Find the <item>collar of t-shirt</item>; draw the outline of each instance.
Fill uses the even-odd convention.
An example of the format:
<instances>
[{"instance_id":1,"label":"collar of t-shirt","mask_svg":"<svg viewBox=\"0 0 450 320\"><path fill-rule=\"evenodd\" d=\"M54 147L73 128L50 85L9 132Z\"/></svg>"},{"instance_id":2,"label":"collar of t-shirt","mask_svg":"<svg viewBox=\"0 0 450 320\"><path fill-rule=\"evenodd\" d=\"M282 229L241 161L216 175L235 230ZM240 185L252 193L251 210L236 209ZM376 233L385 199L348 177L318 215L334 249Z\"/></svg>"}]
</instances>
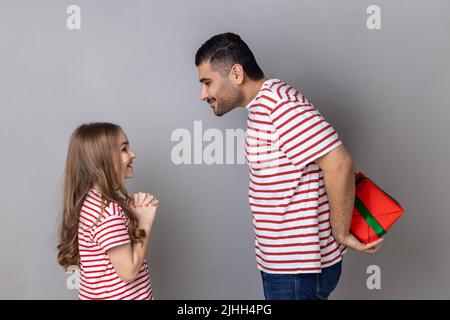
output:
<instances>
[{"instance_id":1,"label":"collar of t-shirt","mask_svg":"<svg viewBox=\"0 0 450 320\"><path fill-rule=\"evenodd\" d=\"M249 107L256 103L260 96L262 96L264 92L263 89L268 88L270 88L273 83L276 82L280 82L280 80L278 79L267 79L262 85L260 89L256 95L245 107L248 111Z\"/></svg>"}]
</instances>

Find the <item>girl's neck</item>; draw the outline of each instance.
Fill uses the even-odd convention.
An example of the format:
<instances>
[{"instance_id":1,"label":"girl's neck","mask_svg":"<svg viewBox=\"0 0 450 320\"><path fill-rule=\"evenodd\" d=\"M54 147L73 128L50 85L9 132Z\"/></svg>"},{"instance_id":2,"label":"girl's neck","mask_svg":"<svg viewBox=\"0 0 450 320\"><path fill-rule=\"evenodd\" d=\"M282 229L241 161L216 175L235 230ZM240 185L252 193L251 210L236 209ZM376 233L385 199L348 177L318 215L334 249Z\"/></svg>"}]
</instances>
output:
<instances>
[{"instance_id":1,"label":"girl's neck","mask_svg":"<svg viewBox=\"0 0 450 320\"><path fill-rule=\"evenodd\" d=\"M91 188L92 189L101 193L102 192L100 187L96 184L94 183ZM117 189L116 192L118 191Z\"/></svg>"},{"instance_id":2,"label":"girl's neck","mask_svg":"<svg viewBox=\"0 0 450 320\"><path fill-rule=\"evenodd\" d=\"M99 192L101 191L99 186L97 184L93 184L93 186L91 188Z\"/></svg>"}]
</instances>

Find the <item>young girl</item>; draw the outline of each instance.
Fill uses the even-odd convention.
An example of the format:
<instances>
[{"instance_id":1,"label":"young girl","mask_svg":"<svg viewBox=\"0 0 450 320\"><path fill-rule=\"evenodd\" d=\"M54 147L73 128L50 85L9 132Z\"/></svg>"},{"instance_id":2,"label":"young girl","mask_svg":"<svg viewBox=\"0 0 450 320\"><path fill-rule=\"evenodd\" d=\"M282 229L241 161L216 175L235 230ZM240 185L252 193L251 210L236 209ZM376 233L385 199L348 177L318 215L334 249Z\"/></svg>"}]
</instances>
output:
<instances>
[{"instance_id":1,"label":"young girl","mask_svg":"<svg viewBox=\"0 0 450 320\"><path fill-rule=\"evenodd\" d=\"M118 125L107 123L82 124L72 134L68 150L64 182L64 195L58 254L59 263L67 270L70 266L80 266L80 280L79 299L124 299L147 300L153 299L153 295L147 263L145 258L151 229L160 202L150 194L142 193L134 194L132 199L128 194L124 186L124 180L134 177L132 163L136 156L130 146L126 135Z\"/></svg>"}]
</instances>

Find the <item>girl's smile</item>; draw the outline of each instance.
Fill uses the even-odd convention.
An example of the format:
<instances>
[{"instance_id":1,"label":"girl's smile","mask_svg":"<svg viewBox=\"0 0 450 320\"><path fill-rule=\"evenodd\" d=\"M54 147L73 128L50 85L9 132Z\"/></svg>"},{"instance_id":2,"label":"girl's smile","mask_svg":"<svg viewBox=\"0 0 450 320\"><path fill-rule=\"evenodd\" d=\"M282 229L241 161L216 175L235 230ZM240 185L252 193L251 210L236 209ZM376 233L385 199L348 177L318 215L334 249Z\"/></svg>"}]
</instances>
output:
<instances>
[{"instance_id":1,"label":"girl's smile","mask_svg":"<svg viewBox=\"0 0 450 320\"><path fill-rule=\"evenodd\" d=\"M121 151L121 157L123 169L123 179L130 179L134 177L133 166L133 161L136 157L136 155L129 145L129 144L128 140L126 136L122 131L119 136L119 143Z\"/></svg>"}]
</instances>

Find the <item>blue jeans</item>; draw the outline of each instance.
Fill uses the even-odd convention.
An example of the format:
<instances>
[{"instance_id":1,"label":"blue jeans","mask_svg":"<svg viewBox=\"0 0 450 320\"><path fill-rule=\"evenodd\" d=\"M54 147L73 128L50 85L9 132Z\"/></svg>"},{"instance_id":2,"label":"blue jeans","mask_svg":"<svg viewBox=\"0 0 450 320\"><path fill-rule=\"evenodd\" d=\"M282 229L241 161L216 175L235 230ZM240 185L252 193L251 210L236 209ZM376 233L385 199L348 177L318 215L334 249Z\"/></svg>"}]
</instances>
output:
<instances>
[{"instance_id":1,"label":"blue jeans","mask_svg":"<svg viewBox=\"0 0 450 320\"><path fill-rule=\"evenodd\" d=\"M330 294L336 287L340 278L341 272L342 261L341 261L327 268L323 268L321 273L280 274L272 274L261 271L263 285L265 298L267 300L326 300Z\"/></svg>"}]
</instances>

